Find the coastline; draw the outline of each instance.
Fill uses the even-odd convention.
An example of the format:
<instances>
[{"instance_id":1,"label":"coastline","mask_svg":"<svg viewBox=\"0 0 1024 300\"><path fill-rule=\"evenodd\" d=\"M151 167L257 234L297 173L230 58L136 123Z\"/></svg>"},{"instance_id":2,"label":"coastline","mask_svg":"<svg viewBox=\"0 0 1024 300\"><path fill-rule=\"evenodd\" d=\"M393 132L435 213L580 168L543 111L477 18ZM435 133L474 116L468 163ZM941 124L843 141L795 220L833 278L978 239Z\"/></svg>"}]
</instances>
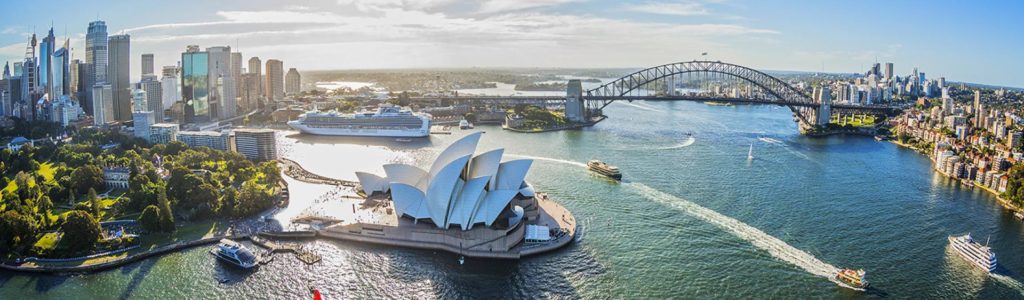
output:
<instances>
[{"instance_id":1,"label":"coastline","mask_svg":"<svg viewBox=\"0 0 1024 300\"><path fill-rule=\"evenodd\" d=\"M1012 212L1024 212L1024 209L1012 203L1007 199L1003 198L999 192L983 185L971 185L989 193L996 198L998 203L1004 208ZM900 142L894 139L888 140L898 146L906 148L922 154L931 159L932 157L923 150L917 148L911 145ZM955 179L939 169L931 168L933 172L936 172L950 179Z\"/></svg>"}]
</instances>

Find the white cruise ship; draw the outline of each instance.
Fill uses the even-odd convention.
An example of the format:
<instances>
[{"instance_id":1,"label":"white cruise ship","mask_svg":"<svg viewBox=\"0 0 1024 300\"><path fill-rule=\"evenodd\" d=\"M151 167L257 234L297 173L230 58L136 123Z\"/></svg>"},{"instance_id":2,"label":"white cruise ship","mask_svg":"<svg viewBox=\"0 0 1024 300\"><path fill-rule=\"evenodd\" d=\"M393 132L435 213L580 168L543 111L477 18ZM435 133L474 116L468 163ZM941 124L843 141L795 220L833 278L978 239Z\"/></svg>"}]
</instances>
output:
<instances>
[{"instance_id":1,"label":"white cruise ship","mask_svg":"<svg viewBox=\"0 0 1024 300\"><path fill-rule=\"evenodd\" d=\"M997 265L997 261L996 256L987 245L982 245L973 240L970 234L960 236L949 236L948 238L954 250L971 263L989 272L994 271Z\"/></svg>"},{"instance_id":2,"label":"white cruise ship","mask_svg":"<svg viewBox=\"0 0 1024 300\"><path fill-rule=\"evenodd\" d=\"M288 122L289 126L306 134L319 135L349 136L390 137L425 137L429 135L432 117L428 114L422 113L414 113L408 109L392 106L380 106L376 112L367 111L350 114L346 114L335 111L322 112L316 111L310 111L300 116L298 120Z\"/></svg>"}]
</instances>

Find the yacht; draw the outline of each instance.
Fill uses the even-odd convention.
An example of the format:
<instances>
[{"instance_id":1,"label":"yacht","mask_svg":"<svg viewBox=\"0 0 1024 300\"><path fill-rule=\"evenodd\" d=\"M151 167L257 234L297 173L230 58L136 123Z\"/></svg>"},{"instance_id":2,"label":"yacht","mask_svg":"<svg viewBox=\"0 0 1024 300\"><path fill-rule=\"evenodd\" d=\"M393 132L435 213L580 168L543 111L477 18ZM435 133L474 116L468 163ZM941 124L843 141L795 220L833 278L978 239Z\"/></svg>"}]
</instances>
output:
<instances>
[{"instance_id":1,"label":"yacht","mask_svg":"<svg viewBox=\"0 0 1024 300\"><path fill-rule=\"evenodd\" d=\"M311 111L301 115L297 120L289 121L289 126L306 134L319 135L344 136L395 137L425 137L429 135L432 116L424 113L415 113L408 109L395 106L384 105L379 107L376 111L365 111L348 114L331 111L324 112L316 111Z\"/></svg>"},{"instance_id":2,"label":"yacht","mask_svg":"<svg viewBox=\"0 0 1024 300\"><path fill-rule=\"evenodd\" d=\"M618 168L614 166L610 165L598 160L591 160L586 164L590 170L605 176L618 180L622 180L622 175Z\"/></svg>"},{"instance_id":3,"label":"yacht","mask_svg":"<svg viewBox=\"0 0 1024 300\"><path fill-rule=\"evenodd\" d=\"M969 233L967 235L959 236L949 236L948 238L953 249L963 257L964 259L988 272L994 271L997 265L997 261L996 256L987 245L982 245L973 240L973 239Z\"/></svg>"},{"instance_id":4,"label":"yacht","mask_svg":"<svg viewBox=\"0 0 1024 300\"><path fill-rule=\"evenodd\" d=\"M869 283L865 280L866 272L862 269L855 270L853 269L848 269L844 268L844 269L837 270L836 274L834 278L842 283L842 284L854 289L861 290L865 289Z\"/></svg>"},{"instance_id":5,"label":"yacht","mask_svg":"<svg viewBox=\"0 0 1024 300\"><path fill-rule=\"evenodd\" d=\"M212 249L211 253L219 259L244 269L250 269L258 265L257 256L244 246L234 241L226 239L222 239L216 248Z\"/></svg>"}]
</instances>

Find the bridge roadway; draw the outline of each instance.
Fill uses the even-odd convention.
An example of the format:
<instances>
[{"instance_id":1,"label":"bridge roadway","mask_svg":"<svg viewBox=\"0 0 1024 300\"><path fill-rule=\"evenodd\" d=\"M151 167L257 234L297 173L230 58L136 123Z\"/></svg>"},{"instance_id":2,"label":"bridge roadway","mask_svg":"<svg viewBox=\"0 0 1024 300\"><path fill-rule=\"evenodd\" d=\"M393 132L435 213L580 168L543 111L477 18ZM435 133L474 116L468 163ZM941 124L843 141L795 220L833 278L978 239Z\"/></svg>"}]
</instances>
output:
<instances>
[{"instance_id":1,"label":"bridge roadway","mask_svg":"<svg viewBox=\"0 0 1024 300\"><path fill-rule=\"evenodd\" d=\"M749 98L715 97L693 96L583 96L584 101L606 101L617 100L634 101L638 100L651 101L693 101L700 102L709 101L742 104L765 104L772 105L816 108L820 104L802 102ZM566 97L562 96L479 96L471 95L469 96L414 97L409 100L473 101L487 102L516 103L514 102L528 103L557 101L565 101ZM884 105L855 105L832 103L831 108L841 110L850 110L876 112L892 112L900 108Z\"/></svg>"}]
</instances>

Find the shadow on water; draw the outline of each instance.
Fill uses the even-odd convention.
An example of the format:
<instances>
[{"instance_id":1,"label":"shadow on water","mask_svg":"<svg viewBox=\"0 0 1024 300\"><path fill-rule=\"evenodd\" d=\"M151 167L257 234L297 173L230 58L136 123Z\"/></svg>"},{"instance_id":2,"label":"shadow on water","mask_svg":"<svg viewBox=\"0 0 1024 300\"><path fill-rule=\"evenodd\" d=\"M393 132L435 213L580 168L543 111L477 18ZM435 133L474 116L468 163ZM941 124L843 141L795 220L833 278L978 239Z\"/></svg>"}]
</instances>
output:
<instances>
[{"instance_id":1,"label":"shadow on water","mask_svg":"<svg viewBox=\"0 0 1024 300\"><path fill-rule=\"evenodd\" d=\"M134 274L131 275L127 285L118 299L129 299L134 291L138 287L160 259L158 258L151 258L129 266L123 267L122 273L126 274L130 274L132 270L136 270Z\"/></svg>"},{"instance_id":2,"label":"shadow on water","mask_svg":"<svg viewBox=\"0 0 1024 300\"><path fill-rule=\"evenodd\" d=\"M33 280L36 284L35 288L36 292L43 293L47 292L63 284L71 276L67 275L54 276L46 275L39 275L37 276L33 276Z\"/></svg>"}]
</instances>

